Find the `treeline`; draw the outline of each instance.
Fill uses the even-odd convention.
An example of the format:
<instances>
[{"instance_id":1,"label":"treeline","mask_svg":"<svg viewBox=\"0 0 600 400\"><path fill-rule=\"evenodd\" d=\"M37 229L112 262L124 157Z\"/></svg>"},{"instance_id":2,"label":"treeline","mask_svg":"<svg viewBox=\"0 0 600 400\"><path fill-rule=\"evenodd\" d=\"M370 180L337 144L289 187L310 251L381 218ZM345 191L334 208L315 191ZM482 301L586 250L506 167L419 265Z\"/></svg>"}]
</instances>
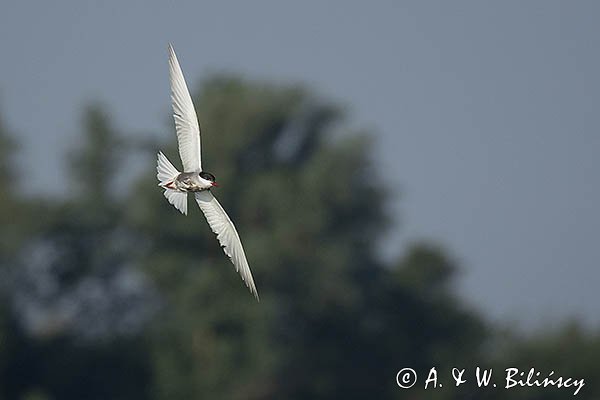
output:
<instances>
[{"instance_id":1,"label":"treeline","mask_svg":"<svg viewBox=\"0 0 600 400\"><path fill-rule=\"evenodd\" d=\"M240 231L261 296L259 304L248 293L196 208L185 218L165 201L155 179L154 154L161 147L173 161L178 159L172 129L164 131L165 143L154 143L119 131L104 108L90 105L83 113L80 145L73 148L64 165L70 175L65 198L23 197L14 183L27 174L16 170L11 157L18 149L16 138L0 122L0 385L0 399L361 399L432 398L558 399L573 396L571 389L544 388L480 389L471 382L454 388L451 368L466 368L465 378L477 365L501 373L508 367L535 368L541 372L586 379L578 398L600 399L600 368L594 364L600 353L599 336L574 326L524 337L496 328L457 297L452 283L458 267L442 248L426 243L414 244L389 266L377 256L377 244L390 224L386 205L392 199L371 162L370 134L350 129L341 108L318 99L305 89L244 81L231 77L216 77L203 84L196 101L203 131L204 164L223 183L217 194ZM402 391L396 383L396 372L410 366L420 375L414 388ZM424 390L425 376L434 365L444 387ZM127 160L134 154L146 163L139 177L127 172Z\"/></svg>"}]
</instances>

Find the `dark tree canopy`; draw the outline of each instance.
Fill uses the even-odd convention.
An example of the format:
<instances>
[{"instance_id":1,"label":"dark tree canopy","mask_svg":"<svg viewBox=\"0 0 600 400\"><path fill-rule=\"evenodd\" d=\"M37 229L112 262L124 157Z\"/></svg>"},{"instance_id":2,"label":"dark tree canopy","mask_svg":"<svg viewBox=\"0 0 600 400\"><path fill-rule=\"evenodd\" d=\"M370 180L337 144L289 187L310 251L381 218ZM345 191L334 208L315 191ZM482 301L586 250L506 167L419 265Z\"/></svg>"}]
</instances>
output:
<instances>
[{"instance_id":1,"label":"dark tree canopy","mask_svg":"<svg viewBox=\"0 0 600 400\"><path fill-rule=\"evenodd\" d=\"M376 394L395 394L394 371L403 359L419 360L419 352L430 353L422 363L438 361L438 352L455 353L444 341L460 343L464 328L470 333L466 340L476 347L482 333L479 320L440 301L422 298L421 294L450 276L420 276L414 294L396 274L410 274L410 268L451 268L442 253L422 248L423 261L406 259L398 272L385 267L375 255L376 245L388 225L385 209L386 191L370 161L370 137L350 130L340 108L315 98L300 88L285 88L222 77L205 83L196 102L203 132L203 167L215 173L223 187L215 192L239 228L261 296L261 305L254 304L196 209L184 219L158 195L151 176L142 182L135 196L141 204L133 218L147 245L143 262L165 293L169 311L155 337L161 346L155 346L159 387L164 398L211 394L220 398L243 399L360 398ZM173 133L166 135L168 157L177 159ZM419 351L397 339L422 340Z\"/></svg>"},{"instance_id":2,"label":"dark tree canopy","mask_svg":"<svg viewBox=\"0 0 600 400\"><path fill-rule=\"evenodd\" d=\"M459 267L443 248L425 242L412 245L390 264L377 257L377 245L389 224L386 203L393 200L371 161L371 135L351 129L342 108L316 96L304 88L249 81L220 75L203 83L194 101L202 127L203 167L216 175L221 187L214 192L239 230L262 300L258 304L247 291L192 199L187 218L167 203L156 183L155 154L159 149L180 166L172 121L150 153L143 151L149 140L138 138L146 165L130 186L116 184L136 137L123 135L112 123L108 111L96 104L84 109L80 137L65 165L71 172L66 199L22 198L9 181L19 174L9 160L14 148L5 127L0 123L0 182L6 190L0 191L0 270L6 277L0 287L0 399L307 399L478 398L480 391L448 387L438 391L400 390L394 379L399 368L414 367L422 377L432 365L447 373L455 366L494 365L548 361L580 375L591 369L599 348L597 337L578 332L562 335L504 339L505 352L490 352L490 344L501 343L489 324L460 300L452 283ZM493 393L501 398L539 399L548 392L512 392ZM588 389L579 398L598 398L598 389Z\"/></svg>"}]
</instances>

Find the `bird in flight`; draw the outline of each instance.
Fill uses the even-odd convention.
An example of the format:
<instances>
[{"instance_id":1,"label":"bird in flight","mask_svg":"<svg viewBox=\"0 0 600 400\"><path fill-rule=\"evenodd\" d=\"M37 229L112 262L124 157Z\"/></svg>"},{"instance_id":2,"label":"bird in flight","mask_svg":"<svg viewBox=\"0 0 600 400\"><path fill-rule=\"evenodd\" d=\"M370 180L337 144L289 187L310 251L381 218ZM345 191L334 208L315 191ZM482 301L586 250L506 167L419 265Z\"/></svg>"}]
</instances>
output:
<instances>
[{"instance_id":1,"label":"bird in flight","mask_svg":"<svg viewBox=\"0 0 600 400\"><path fill-rule=\"evenodd\" d=\"M195 110L181 69L177 57L171 44L169 44L169 58L171 98L179 151L183 167L183 172L178 171L162 152L158 152L157 173L160 187L164 188L164 195L170 203L183 214L187 215L187 199L188 193L193 193L195 199L225 253L229 258L252 294L259 300L257 290L238 234L233 223L212 193L211 189L218 186L214 175L202 169L201 158L201 145L200 128Z\"/></svg>"}]
</instances>

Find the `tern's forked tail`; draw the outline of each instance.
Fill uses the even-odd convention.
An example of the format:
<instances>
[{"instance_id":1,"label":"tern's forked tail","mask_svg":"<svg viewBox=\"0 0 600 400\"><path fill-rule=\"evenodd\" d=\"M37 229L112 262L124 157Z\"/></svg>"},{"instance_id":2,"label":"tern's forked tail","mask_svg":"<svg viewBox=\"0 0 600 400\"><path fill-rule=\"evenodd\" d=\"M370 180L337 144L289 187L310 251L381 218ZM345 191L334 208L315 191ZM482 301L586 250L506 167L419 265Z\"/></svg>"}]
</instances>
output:
<instances>
[{"instance_id":1,"label":"tern's forked tail","mask_svg":"<svg viewBox=\"0 0 600 400\"><path fill-rule=\"evenodd\" d=\"M159 186L165 187L175 179L180 173L170 162L165 155L161 152L159 152L157 162L157 178L159 181Z\"/></svg>"},{"instance_id":2,"label":"tern's forked tail","mask_svg":"<svg viewBox=\"0 0 600 400\"><path fill-rule=\"evenodd\" d=\"M157 162L157 178L159 181L159 186L165 188L164 195L171 204L183 214L187 216L187 193L176 190L170 187L180 173L170 162L162 152L159 152Z\"/></svg>"}]
</instances>

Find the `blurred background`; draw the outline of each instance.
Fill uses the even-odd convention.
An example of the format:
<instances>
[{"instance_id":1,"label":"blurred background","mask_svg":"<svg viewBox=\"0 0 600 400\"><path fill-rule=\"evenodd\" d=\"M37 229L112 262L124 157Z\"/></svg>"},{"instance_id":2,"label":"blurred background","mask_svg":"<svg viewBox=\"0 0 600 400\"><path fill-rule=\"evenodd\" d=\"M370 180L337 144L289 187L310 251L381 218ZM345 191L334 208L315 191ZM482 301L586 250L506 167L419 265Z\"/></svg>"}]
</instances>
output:
<instances>
[{"instance_id":1,"label":"blurred background","mask_svg":"<svg viewBox=\"0 0 600 400\"><path fill-rule=\"evenodd\" d=\"M599 233L600 67L600 4L591 1L473 2L213 2L22 2L0 5L0 350L0 399L166 399L189 398L248 399L456 399L473 398L556 399L573 395L569 388L482 390L470 385L450 388L452 367L529 368L587 380L578 398L599 399L600 357ZM203 131L203 163L222 183L216 194L240 232L261 298L258 304L247 291L196 207L184 218L163 197L155 177L155 155L160 148L179 167L168 87L167 44L172 41L191 91ZM423 379L414 389L403 391L395 384L396 372L405 367L414 367ZM445 388L423 391L424 374L435 365Z\"/></svg>"}]
</instances>

